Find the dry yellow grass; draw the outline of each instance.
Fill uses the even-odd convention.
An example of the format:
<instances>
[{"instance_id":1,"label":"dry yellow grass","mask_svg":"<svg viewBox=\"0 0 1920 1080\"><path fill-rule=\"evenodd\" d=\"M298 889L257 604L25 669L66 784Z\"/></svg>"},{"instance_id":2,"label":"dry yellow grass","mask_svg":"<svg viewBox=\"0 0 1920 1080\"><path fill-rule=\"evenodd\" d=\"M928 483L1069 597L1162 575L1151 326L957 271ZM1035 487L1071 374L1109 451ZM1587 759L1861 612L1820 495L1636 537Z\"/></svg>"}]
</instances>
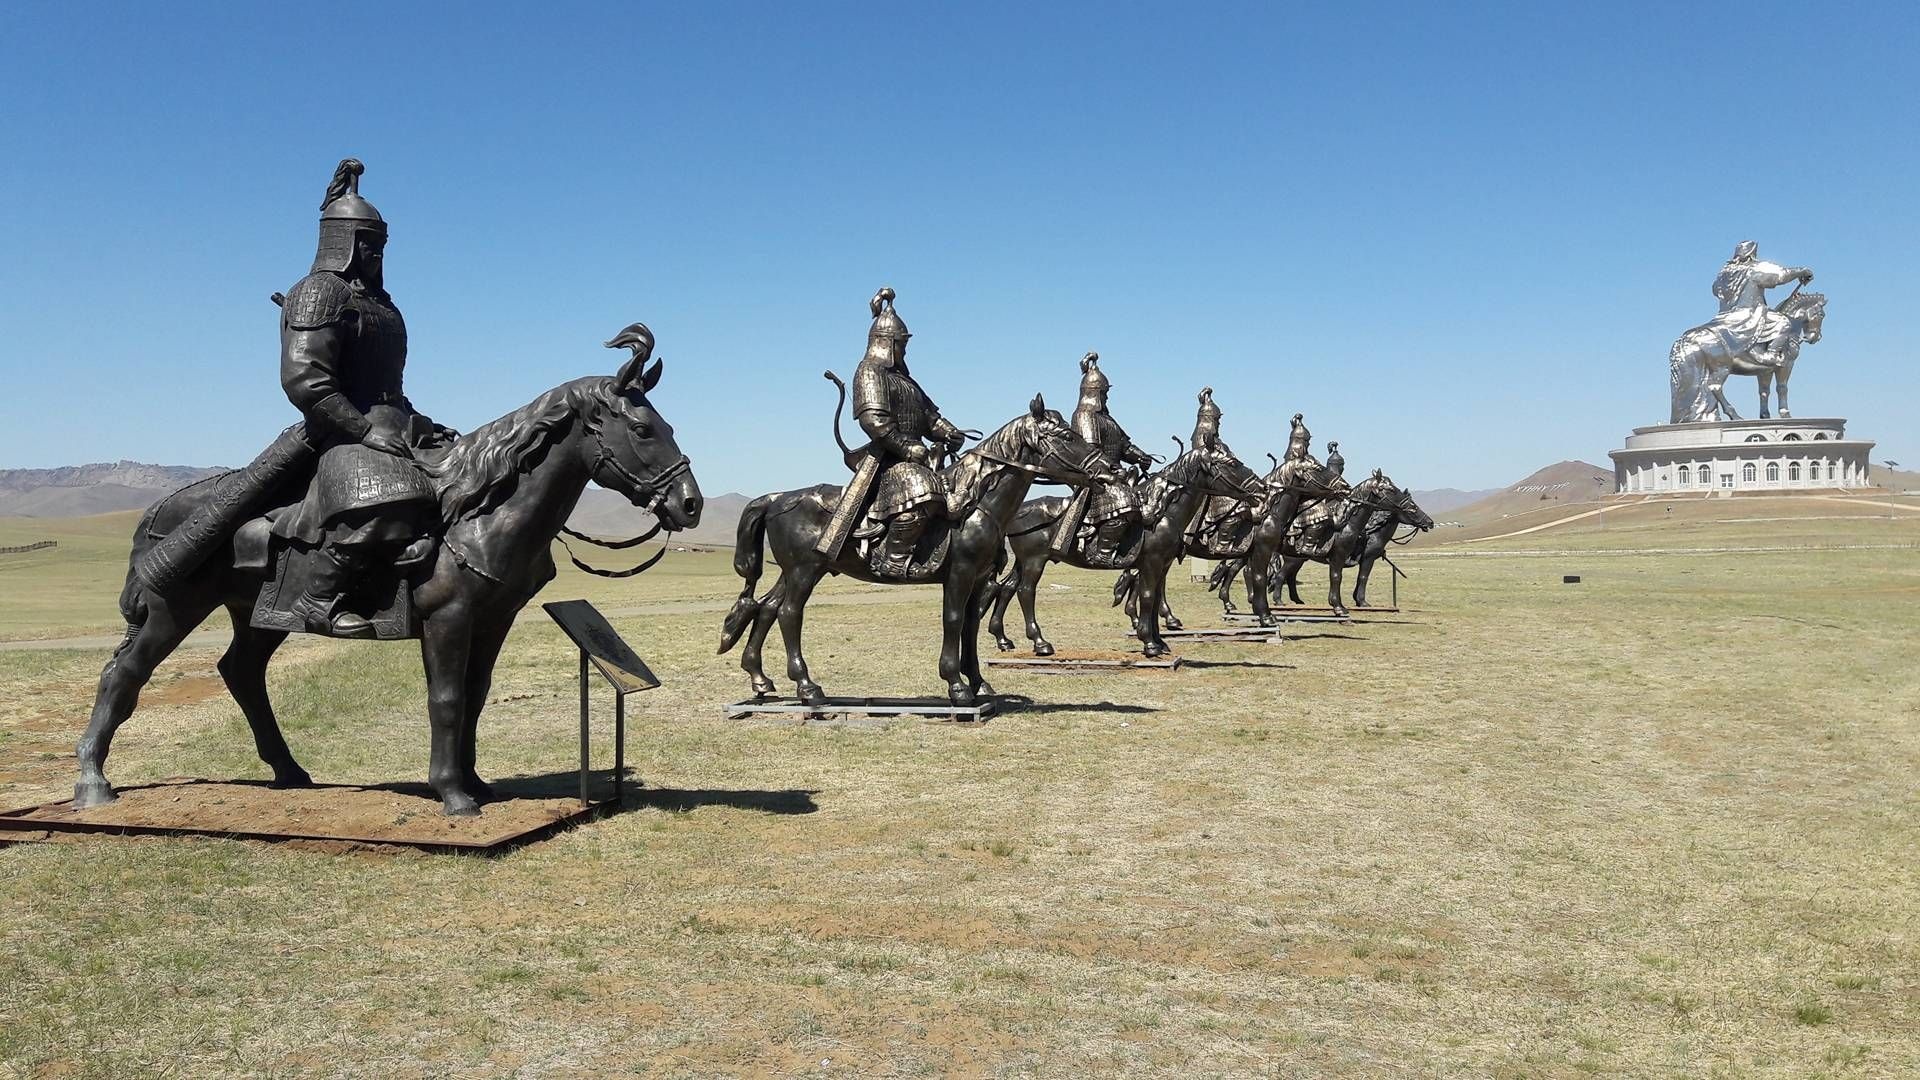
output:
<instances>
[{"instance_id":1,"label":"dry yellow grass","mask_svg":"<svg viewBox=\"0 0 1920 1080\"><path fill-rule=\"evenodd\" d=\"M722 556L675 556L638 582L602 583L569 572L553 595L592 595L667 682L637 699L629 755L648 791L634 809L499 859L331 854L235 841L93 841L0 849L0 1062L28 1075L939 1075L1910 1075L1920 1070L1920 888L1912 855L1920 758L1920 678L1912 667L1920 554L1876 549L1724 554L1407 555L1406 613L1350 627L1309 628L1287 646L1189 645L1180 673L995 674L998 686L1042 703L979 727L907 721L875 729L726 721L716 706L745 692L734 657L712 656L720 609L737 588ZM425 771L424 693L411 647L314 643L276 660L275 689L295 752L325 780L417 780ZM61 795L99 653L0 652L0 801ZM171 775L264 776L201 648L162 669L166 696L124 728L109 771L122 784ZM530 611L509 644L480 736L483 773L558 773L572 761L572 659L559 632ZM938 615L924 592L913 601L817 607L809 621L812 665L830 693L933 693ZM1118 645L1105 576L1053 569L1041 614L1063 648ZM1710 547L1699 538L1766 543L1765 526L1703 524L1692 539L1609 527L1578 547ZM1801 542L1849 544L1863 522L1795 522ZM1181 581L1174 600L1190 623L1208 622L1212 598ZM839 581L826 590L852 602L880 593Z\"/></svg>"}]
</instances>

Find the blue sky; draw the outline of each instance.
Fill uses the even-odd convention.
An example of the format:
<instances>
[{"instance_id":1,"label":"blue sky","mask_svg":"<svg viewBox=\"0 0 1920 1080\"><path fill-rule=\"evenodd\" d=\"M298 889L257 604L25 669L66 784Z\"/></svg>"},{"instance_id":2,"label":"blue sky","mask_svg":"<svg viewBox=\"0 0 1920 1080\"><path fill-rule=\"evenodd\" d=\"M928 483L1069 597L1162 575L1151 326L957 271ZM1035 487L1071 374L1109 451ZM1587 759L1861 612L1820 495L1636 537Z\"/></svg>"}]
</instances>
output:
<instances>
[{"instance_id":1,"label":"blue sky","mask_svg":"<svg viewBox=\"0 0 1920 1080\"><path fill-rule=\"evenodd\" d=\"M1113 411L1143 445L1162 451L1191 428L1195 392L1214 386L1228 440L1249 459L1284 447L1287 417L1304 410L1317 442L1338 437L1351 468L1383 467L1407 486L1497 486L1563 457L1601 462L1631 426L1664 421L1668 345L1714 311L1709 282L1738 239L1757 238L1765 256L1813 266L1830 301L1826 340L1803 353L1792 396L1801 416L1846 415L1883 457L1920 461L1914 336L1919 6L1449 5L846 5L120 5L17 3L0 10L0 178L9 238L0 283L0 468L118 459L240 464L296 417L277 387L277 313L266 297L301 277L313 252L318 201L340 156L367 162L363 191L391 222L388 282L412 330L409 396L440 421L469 429L564 379L617 366L599 342L636 318L654 327L668 375L656 395L709 491L761 491L839 478L824 368L850 375L864 344L867 299L881 283L897 287L919 377L961 426L995 428L1038 391L1070 410L1082 352L1097 348L1114 382ZM1751 415L1750 378L1729 393Z\"/></svg>"}]
</instances>

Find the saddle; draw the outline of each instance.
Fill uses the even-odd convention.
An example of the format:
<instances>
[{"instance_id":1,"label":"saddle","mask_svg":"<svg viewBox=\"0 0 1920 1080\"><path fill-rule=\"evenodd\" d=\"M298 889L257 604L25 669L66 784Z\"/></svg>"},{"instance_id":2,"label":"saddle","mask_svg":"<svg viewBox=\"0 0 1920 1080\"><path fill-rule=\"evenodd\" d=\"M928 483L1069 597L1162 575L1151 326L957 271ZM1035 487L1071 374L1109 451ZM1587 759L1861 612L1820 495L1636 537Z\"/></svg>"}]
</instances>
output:
<instances>
[{"instance_id":1,"label":"saddle","mask_svg":"<svg viewBox=\"0 0 1920 1080\"><path fill-rule=\"evenodd\" d=\"M1219 560L1245 556L1250 551L1252 535L1257 524L1252 508L1244 502L1224 500L1228 505L1217 513L1213 507L1217 497L1202 508L1189 532L1189 549L1204 558Z\"/></svg>"}]
</instances>

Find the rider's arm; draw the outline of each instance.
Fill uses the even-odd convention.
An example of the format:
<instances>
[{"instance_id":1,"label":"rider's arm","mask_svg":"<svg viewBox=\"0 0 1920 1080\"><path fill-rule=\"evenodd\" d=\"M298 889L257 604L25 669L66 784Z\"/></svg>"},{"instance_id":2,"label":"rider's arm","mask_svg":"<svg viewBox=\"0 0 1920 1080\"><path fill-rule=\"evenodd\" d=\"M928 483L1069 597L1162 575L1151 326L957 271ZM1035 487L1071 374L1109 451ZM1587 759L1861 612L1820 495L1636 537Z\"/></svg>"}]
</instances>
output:
<instances>
[{"instance_id":1,"label":"rider's arm","mask_svg":"<svg viewBox=\"0 0 1920 1080\"><path fill-rule=\"evenodd\" d=\"M1811 279L1811 271L1801 267L1786 267L1769 262L1762 261L1754 264L1749 271L1752 280L1764 288L1772 288L1803 277Z\"/></svg>"},{"instance_id":2,"label":"rider's arm","mask_svg":"<svg viewBox=\"0 0 1920 1080\"><path fill-rule=\"evenodd\" d=\"M312 329L288 329L284 331L281 364L281 382L286 394L320 436L337 436L356 442L364 439L371 426L367 418L341 391L334 360L342 351L339 324L333 324Z\"/></svg>"},{"instance_id":3,"label":"rider's arm","mask_svg":"<svg viewBox=\"0 0 1920 1080\"><path fill-rule=\"evenodd\" d=\"M1153 461L1152 456L1136 444L1130 442L1122 456L1123 461L1138 465L1143 468L1151 467Z\"/></svg>"}]
</instances>

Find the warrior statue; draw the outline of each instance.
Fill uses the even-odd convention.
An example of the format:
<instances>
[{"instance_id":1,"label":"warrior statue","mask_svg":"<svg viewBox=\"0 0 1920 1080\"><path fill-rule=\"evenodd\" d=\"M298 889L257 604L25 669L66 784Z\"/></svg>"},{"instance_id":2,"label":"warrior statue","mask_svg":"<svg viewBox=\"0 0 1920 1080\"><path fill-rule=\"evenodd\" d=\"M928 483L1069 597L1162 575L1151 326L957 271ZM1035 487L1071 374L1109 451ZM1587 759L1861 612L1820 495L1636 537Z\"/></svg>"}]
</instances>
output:
<instances>
[{"instance_id":1,"label":"warrior statue","mask_svg":"<svg viewBox=\"0 0 1920 1080\"><path fill-rule=\"evenodd\" d=\"M905 358L910 332L894 309L895 290L885 286L869 301L872 320L866 353L855 373L853 392L855 419L871 440L865 452L879 467L878 480L864 527L852 533L856 539L878 541L881 554L877 568L884 576L903 576L908 572L917 546L931 518L945 513L948 492L935 467L941 454L928 446L929 438L940 444L940 452L957 451L964 445L966 435L944 417L911 374ZM846 497L856 497L851 485Z\"/></svg>"},{"instance_id":2,"label":"warrior statue","mask_svg":"<svg viewBox=\"0 0 1920 1080\"><path fill-rule=\"evenodd\" d=\"M1080 363L1082 373L1079 401L1070 421L1073 430L1097 449L1104 469L1117 475L1124 464L1134 464L1142 476L1154 460L1151 454L1136 445L1109 412L1107 404L1110 381L1098 367L1098 352L1088 352ZM1129 529L1141 519L1141 504L1135 489L1122 481L1093 487L1085 521L1095 528L1092 559L1098 566L1111 564Z\"/></svg>"},{"instance_id":3,"label":"warrior statue","mask_svg":"<svg viewBox=\"0 0 1920 1080\"><path fill-rule=\"evenodd\" d=\"M281 305L280 383L304 421L289 428L248 467L221 479L221 490L144 558L137 571L149 586L163 589L199 566L278 490L314 470L304 500L274 520L273 533L317 551L293 610L310 632L346 637L373 636L372 622L342 604L354 577L374 567L414 563L427 554L438 513L434 488L414 458L414 449L441 445L456 434L417 413L402 391L407 342L404 322L384 287L383 261L387 230L381 215L357 190L365 166L351 157L339 163L322 204L317 253L309 273L275 301Z\"/></svg>"},{"instance_id":4,"label":"warrior statue","mask_svg":"<svg viewBox=\"0 0 1920 1080\"><path fill-rule=\"evenodd\" d=\"M1327 445L1328 457L1325 464L1328 471L1334 478L1344 478L1344 457L1340 454L1337 441L1330 440Z\"/></svg>"},{"instance_id":5,"label":"warrior statue","mask_svg":"<svg viewBox=\"0 0 1920 1080\"><path fill-rule=\"evenodd\" d=\"M1786 416L1787 381L1801 344L1818 342L1824 313L1824 295L1799 291L1814 278L1812 270L1802 267L1787 267L1760 259L1755 241L1742 241L1714 279L1712 288L1720 309L1714 319L1683 334L1670 351L1672 423L1707 421L1721 417L1738 420L1738 414L1724 398L1723 387L1728 374L1753 374L1759 377L1761 394L1760 417L1769 417L1768 399L1774 379L1780 381L1781 415ZM1776 308L1768 305L1767 290L1797 281L1796 290Z\"/></svg>"},{"instance_id":6,"label":"warrior statue","mask_svg":"<svg viewBox=\"0 0 1920 1080\"><path fill-rule=\"evenodd\" d=\"M1297 412L1291 417L1289 441L1282 460L1293 462L1306 462L1316 466L1320 464L1311 453L1311 432L1304 423L1303 414Z\"/></svg>"}]
</instances>

